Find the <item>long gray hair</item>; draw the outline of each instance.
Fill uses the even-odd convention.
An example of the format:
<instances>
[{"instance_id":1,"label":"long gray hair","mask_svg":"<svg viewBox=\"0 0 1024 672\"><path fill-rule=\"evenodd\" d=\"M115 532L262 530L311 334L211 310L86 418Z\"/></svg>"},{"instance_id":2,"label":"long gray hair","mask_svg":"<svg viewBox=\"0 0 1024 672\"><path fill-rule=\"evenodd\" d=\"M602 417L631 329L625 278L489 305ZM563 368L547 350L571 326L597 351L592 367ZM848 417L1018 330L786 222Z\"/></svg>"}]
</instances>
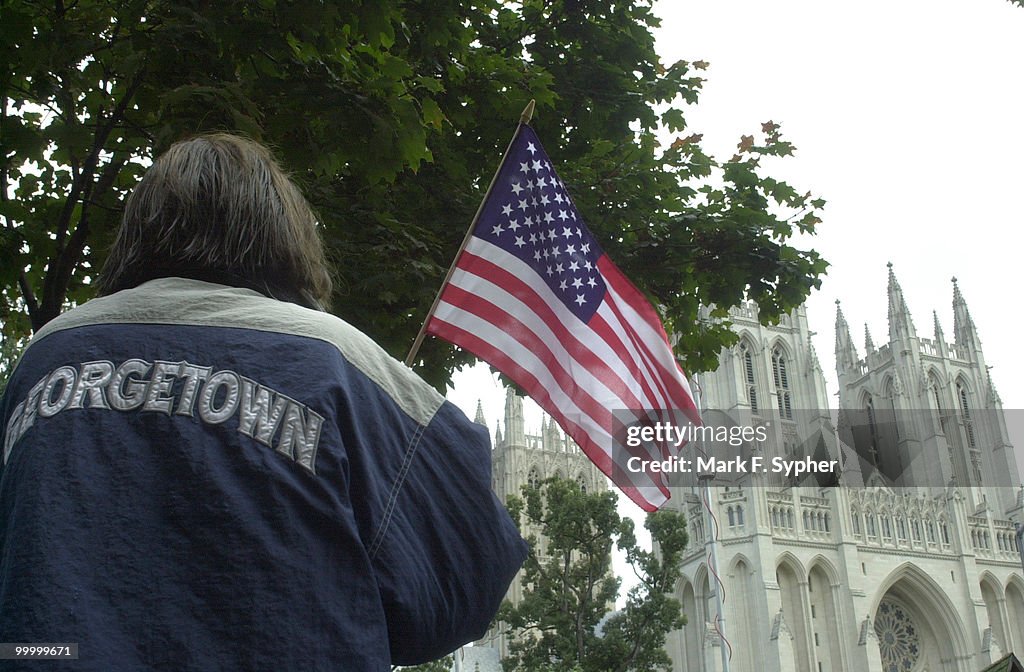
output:
<instances>
[{"instance_id":1,"label":"long gray hair","mask_svg":"<svg viewBox=\"0 0 1024 672\"><path fill-rule=\"evenodd\" d=\"M308 203L266 148L254 141L221 132L180 141L155 160L127 200L119 232L98 280L100 294L110 294L157 277L180 275L247 286L274 297L321 309L328 305L333 285L314 215Z\"/></svg>"}]
</instances>

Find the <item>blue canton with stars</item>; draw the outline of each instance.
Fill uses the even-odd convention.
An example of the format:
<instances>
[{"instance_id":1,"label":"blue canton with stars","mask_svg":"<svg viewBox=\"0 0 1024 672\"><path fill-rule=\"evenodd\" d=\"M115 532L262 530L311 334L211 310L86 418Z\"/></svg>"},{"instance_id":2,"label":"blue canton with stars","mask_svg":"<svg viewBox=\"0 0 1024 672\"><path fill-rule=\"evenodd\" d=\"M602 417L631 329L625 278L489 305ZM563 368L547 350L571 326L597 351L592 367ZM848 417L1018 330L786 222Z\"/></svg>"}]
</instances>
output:
<instances>
[{"instance_id":1,"label":"blue canton with stars","mask_svg":"<svg viewBox=\"0 0 1024 672\"><path fill-rule=\"evenodd\" d=\"M497 246L526 263L577 318L584 322L589 320L603 300L606 286L597 268L597 260L603 253L577 211L532 128L523 124L496 179L489 198L483 208L473 235ZM536 278L520 278L529 284L536 284Z\"/></svg>"}]
</instances>

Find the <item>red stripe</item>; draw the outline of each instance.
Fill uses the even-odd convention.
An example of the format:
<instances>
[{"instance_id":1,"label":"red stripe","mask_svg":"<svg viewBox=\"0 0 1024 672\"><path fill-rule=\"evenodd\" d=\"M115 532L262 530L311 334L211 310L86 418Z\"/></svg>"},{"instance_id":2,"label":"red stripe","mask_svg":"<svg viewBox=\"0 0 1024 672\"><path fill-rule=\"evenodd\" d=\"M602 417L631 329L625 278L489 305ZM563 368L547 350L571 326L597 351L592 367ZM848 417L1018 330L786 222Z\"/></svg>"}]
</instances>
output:
<instances>
[{"instance_id":1,"label":"red stripe","mask_svg":"<svg viewBox=\"0 0 1024 672\"><path fill-rule=\"evenodd\" d=\"M632 473L613 463L611 457L598 446L584 429L571 421L555 409L548 393L535 376L511 359L501 350L460 328L435 317L430 320L428 331L472 352L510 377L543 406L577 443L592 462L617 484L627 496L647 511L654 511L657 507L643 497L631 480ZM663 483L651 482L667 499L670 493ZM624 484L623 479L629 481L630 485Z\"/></svg>"},{"instance_id":2,"label":"red stripe","mask_svg":"<svg viewBox=\"0 0 1024 672\"><path fill-rule=\"evenodd\" d=\"M479 295L473 294L453 285L449 285L445 293L444 302L477 316L503 330L508 336L536 354L555 379L559 387L565 396L575 401L576 405L600 425L611 430L611 411L596 401L588 390L576 384L570 373L565 370L547 344L526 325L517 318Z\"/></svg>"},{"instance_id":3,"label":"red stripe","mask_svg":"<svg viewBox=\"0 0 1024 672\"><path fill-rule=\"evenodd\" d=\"M685 376L675 359L664 328L650 304L636 288L607 257L603 256L597 262L607 284L611 285L622 298L628 300L631 306L661 338L666 351L672 357L674 366L672 371L668 371L653 352L646 341L637 337L631 329L633 340L637 347L647 355L651 366L650 370L655 380L663 380L674 381L677 377L685 380ZM679 384L670 386L669 397L672 401L672 407L683 410L689 418L697 424L701 423L694 401L688 390ZM614 301L608 301L609 305L623 324L628 324L619 307Z\"/></svg>"},{"instance_id":4,"label":"red stripe","mask_svg":"<svg viewBox=\"0 0 1024 672\"><path fill-rule=\"evenodd\" d=\"M459 265L464 271L500 287L519 300L554 332L560 343L570 355L620 399L624 408L638 409L647 406L638 399L619 373L622 369L616 369L590 349L555 313L531 285L506 270L483 258L466 251L462 257L467 263ZM449 289L459 289L449 284L442 296L442 302L461 307L463 303L449 295ZM609 347L621 357L622 350L604 339ZM501 321L487 317L488 321L496 325L502 325ZM580 327L594 333L585 323L579 322Z\"/></svg>"},{"instance_id":5,"label":"red stripe","mask_svg":"<svg viewBox=\"0 0 1024 672\"><path fill-rule=\"evenodd\" d=\"M621 312L621 308L613 298L609 297L606 303L615 315L619 324L624 325L631 342L636 349L644 367L657 386L665 409L678 407L678 403L674 396L663 383L666 373L658 367L656 362L643 340L639 338L634 329L630 328L630 323ZM642 295L638 295L638 291L604 255L598 261L598 266L605 278L606 283L612 286L635 309L646 306L650 310L648 302ZM666 337L661 343L667 351L672 353ZM618 284L615 280L625 280L625 285ZM673 377L670 373L668 380L672 381ZM665 335L662 329L661 335Z\"/></svg>"}]
</instances>

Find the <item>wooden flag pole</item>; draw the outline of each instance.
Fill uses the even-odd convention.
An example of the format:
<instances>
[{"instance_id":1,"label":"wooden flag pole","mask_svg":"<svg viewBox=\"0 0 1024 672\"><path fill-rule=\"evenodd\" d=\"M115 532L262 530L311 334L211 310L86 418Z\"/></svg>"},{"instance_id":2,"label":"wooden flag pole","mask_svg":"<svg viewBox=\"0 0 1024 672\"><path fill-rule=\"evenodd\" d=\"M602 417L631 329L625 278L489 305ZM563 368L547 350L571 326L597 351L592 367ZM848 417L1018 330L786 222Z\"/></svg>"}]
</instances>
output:
<instances>
[{"instance_id":1,"label":"wooden flag pole","mask_svg":"<svg viewBox=\"0 0 1024 672\"><path fill-rule=\"evenodd\" d=\"M459 260L469 241L481 215L483 207L490 195L501 169L504 165L510 150L518 135L522 125L530 123L535 107L535 100L531 99L522 112L518 125L493 176L467 231L442 284L436 295L432 305L424 320L405 360L405 364L411 368L425 337L427 325L436 310L444 289L450 281Z\"/></svg>"}]
</instances>

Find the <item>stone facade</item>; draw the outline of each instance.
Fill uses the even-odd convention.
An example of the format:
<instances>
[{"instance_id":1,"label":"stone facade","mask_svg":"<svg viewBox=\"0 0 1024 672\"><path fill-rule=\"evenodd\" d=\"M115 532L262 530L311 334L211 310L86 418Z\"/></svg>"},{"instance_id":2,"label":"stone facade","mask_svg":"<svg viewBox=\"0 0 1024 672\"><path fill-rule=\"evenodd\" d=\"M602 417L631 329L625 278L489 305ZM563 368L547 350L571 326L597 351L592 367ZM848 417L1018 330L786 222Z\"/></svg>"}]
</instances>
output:
<instances>
[{"instance_id":1,"label":"stone facade","mask_svg":"<svg viewBox=\"0 0 1024 672\"><path fill-rule=\"evenodd\" d=\"M690 516L690 552L677 590L689 623L668 639L675 672L709 672L723 669L721 646L728 647L730 671L825 672L974 672L1012 651L1024 652L1024 578L1013 524L1024 521L1020 481L999 398L989 377L975 325L954 280L954 339L947 343L936 318L934 338L919 338L897 280L889 267L889 342L877 348L865 332L865 357L859 355L840 307L836 313L836 356L839 380L838 412L831 412L804 310L799 308L772 327L759 324L756 305L746 304L729 311L740 341L722 353L719 370L697 377L703 409L718 409L769 425L769 440L759 447L766 456L792 456L808 449L804 437L821 436L815 448L844 465L835 488L755 474L709 492L717 525L717 564L724 588L724 624L716 623L718 582L707 566L713 528L695 487L680 488L671 502ZM866 450L851 451L842 440L843 413L860 414L869 433Z\"/></svg>"}]
</instances>

